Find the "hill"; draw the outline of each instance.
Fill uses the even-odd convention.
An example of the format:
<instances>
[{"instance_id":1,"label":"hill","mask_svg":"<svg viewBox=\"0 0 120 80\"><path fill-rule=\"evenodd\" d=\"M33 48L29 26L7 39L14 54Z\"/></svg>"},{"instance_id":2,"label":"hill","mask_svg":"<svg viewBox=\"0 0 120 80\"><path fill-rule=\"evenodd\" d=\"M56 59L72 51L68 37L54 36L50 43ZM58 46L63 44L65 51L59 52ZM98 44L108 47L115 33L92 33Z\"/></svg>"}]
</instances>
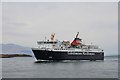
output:
<instances>
[{"instance_id":1,"label":"hill","mask_svg":"<svg viewBox=\"0 0 120 80\"><path fill-rule=\"evenodd\" d=\"M30 48L29 47L25 47L20 45L14 44L0 44L0 53L2 48L2 53L24 53L31 54L32 52Z\"/></svg>"}]
</instances>

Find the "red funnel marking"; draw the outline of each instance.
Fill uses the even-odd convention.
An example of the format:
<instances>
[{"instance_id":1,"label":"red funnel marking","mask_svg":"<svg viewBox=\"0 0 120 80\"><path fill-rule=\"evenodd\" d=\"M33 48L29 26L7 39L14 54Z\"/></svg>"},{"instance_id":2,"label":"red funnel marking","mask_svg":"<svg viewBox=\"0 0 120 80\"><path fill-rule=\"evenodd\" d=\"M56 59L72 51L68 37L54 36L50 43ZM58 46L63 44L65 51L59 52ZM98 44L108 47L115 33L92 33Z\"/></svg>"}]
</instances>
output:
<instances>
[{"instance_id":1,"label":"red funnel marking","mask_svg":"<svg viewBox=\"0 0 120 80\"><path fill-rule=\"evenodd\" d=\"M75 38L71 44L73 46L77 46L81 44L81 39L77 38Z\"/></svg>"}]
</instances>

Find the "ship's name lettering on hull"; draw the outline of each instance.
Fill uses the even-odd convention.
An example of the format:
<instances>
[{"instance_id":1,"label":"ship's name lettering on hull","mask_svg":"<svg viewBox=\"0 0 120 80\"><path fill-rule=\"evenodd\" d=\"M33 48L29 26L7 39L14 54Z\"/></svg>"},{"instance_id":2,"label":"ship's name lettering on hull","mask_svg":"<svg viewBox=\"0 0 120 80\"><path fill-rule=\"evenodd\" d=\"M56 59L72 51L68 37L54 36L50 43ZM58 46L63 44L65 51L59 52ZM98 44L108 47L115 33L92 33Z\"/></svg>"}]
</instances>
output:
<instances>
[{"instance_id":1,"label":"ship's name lettering on hull","mask_svg":"<svg viewBox=\"0 0 120 80\"><path fill-rule=\"evenodd\" d=\"M81 53L73 52L68 52L68 55L95 55L95 53L83 53L85 52Z\"/></svg>"}]
</instances>

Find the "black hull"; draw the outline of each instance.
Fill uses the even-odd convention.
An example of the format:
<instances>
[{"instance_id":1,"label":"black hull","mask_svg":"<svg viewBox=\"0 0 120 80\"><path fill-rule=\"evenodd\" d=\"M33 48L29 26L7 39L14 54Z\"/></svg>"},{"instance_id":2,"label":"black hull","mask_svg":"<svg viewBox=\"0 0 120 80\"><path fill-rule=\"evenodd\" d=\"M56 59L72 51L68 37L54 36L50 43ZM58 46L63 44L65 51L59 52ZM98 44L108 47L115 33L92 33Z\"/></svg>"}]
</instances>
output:
<instances>
[{"instance_id":1,"label":"black hull","mask_svg":"<svg viewBox=\"0 0 120 80\"><path fill-rule=\"evenodd\" d=\"M89 52L89 54L87 54L87 55L81 52L80 56L79 54L70 54L67 52L54 51L42 50L32 50L34 54L36 59L39 60L92 60L90 61L95 60L104 60L104 52ZM89 55L90 54L92 55Z\"/></svg>"}]
</instances>

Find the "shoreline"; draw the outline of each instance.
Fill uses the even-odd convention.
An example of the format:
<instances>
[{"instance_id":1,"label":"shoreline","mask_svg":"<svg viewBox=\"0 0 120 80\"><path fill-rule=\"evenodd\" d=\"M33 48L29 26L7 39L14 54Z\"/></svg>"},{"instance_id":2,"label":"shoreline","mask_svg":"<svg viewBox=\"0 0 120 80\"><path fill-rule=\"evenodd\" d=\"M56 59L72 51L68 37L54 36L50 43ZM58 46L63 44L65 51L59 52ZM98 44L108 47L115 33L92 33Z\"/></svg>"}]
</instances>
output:
<instances>
[{"instance_id":1,"label":"shoreline","mask_svg":"<svg viewBox=\"0 0 120 80\"><path fill-rule=\"evenodd\" d=\"M7 58L20 57L32 57L32 55L26 54L0 54L0 58Z\"/></svg>"}]
</instances>

